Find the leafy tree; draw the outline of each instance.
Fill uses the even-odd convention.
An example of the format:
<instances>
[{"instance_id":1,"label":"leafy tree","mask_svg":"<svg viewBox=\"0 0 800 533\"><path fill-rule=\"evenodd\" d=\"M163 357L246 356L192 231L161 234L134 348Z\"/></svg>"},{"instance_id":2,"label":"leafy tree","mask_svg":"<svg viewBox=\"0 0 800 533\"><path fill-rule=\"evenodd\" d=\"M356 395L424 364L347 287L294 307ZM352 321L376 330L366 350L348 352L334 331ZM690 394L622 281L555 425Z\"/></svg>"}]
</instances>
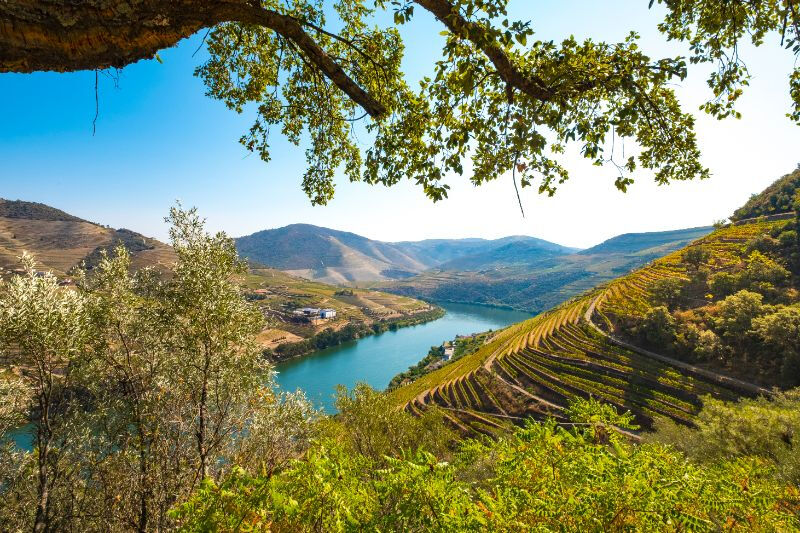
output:
<instances>
[{"instance_id":1,"label":"leafy tree","mask_svg":"<svg viewBox=\"0 0 800 533\"><path fill-rule=\"evenodd\" d=\"M12 365L21 369L21 377L2 387L0 402L6 424L16 422L25 411L11 417L14 408L30 407L30 425L27 429L32 433L36 454L19 458L25 462L30 461L32 493L31 502L20 501L17 508L15 497L25 498L12 490L5 500L11 514L23 514L15 518L31 524L34 532L52 531L61 523L54 497L64 483L69 484L74 472L62 449L72 439L81 437L74 424L75 383L72 368L85 353L93 334L84 297L73 291L60 288L54 275L37 273L33 258L24 254L21 260L25 274L13 277L0 288L0 349ZM0 512L0 520L13 517ZM3 529L14 527L8 523Z\"/></svg>"},{"instance_id":2,"label":"leafy tree","mask_svg":"<svg viewBox=\"0 0 800 533\"><path fill-rule=\"evenodd\" d=\"M698 270L701 266L709 261L711 257L711 252L706 248L702 246L690 246L682 255L682 261L690 265L693 269Z\"/></svg>"},{"instance_id":3,"label":"leafy tree","mask_svg":"<svg viewBox=\"0 0 800 533\"><path fill-rule=\"evenodd\" d=\"M796 389L778 394L771 398L743 399L735 403L729 403L709 397L704 398L703 408L696 418L696 431L666 419L657 420L655 433L646 439L669 444L695 460L706 464L734 458L755 457L770 464L770 473L783 481L796 484L800 481L800 459L797 436L800 432L800 390Z\"/></svg>"},{"instance_id":4,"label":"leafy tree","mask_svg":"<svg viewBox=\"0 0 800 533\"><path fill-rule=\"evenodd\" d=\"M699 334L694 347L694 352L699 359L708 360L713 360L721 357L724 353L724 347L719 337L712 330L703 330Z\"/></svg>"},{"instance_id":5,"label":"leafy tree","mask_svg":"<svg viewBox=\"0 0 800 533\"><path fill-rule=\"evenodd\" d=\"M398 457L402 450L415 450L423 447L438 454L444 454L448 448L452 434L443 426L441 414L434 409L419 417L411 417L407 412L399 411L389 396L381 393L362 383L349 391L343 386L338 386L335 404L338 412L336 423L329 427L329 434L346 444L348 448L369 459L381 463L386 456Z\"/></svg>"},{"instance_id":6,"label":"leafy tree","mask_svg":"<svg viewBox=\"0 0 800 533\"><path fill-rule=\"evenodd\" d=\"M472 159L470 180L477 185L511 171L518 174L522 186L538 185L539 191L551 194L569 176L559 156L573 142L584 156L598 164L609 164L619 173L615 185L625 191L638 167L653 169L657 183L708 176L700 161L691 115L682 112L671 87L688 74L684 57L652 59L641 51L634 33L618 44L568 38L561 42L534 40L532 24L507 17L508 0L375 0L339 0L327 5L320 0L258 1L183 0L179 2L102 0L103 9L84 3L8 0L0 4L0 17L8 23L0 38L0 71L69 70L118 67L149 57L204 28L210 28L207 38L210 59L197 70L211 97L222 100L233 111L255 108L255 122L240 141L264 160L270 160L269 130L276 126L296 145L308 138L308 166L302 186L314 203L325 203L333 196L333 173L340 167L350 179L391 185L406 175L435 200L447 196L446 174L463 174L465 158ZM748 38L758 47L774 35L797 56L800 15L791 1L720 3L714 0L660 0L668 13L659 28L669 39L688 42L692 62L716 65L708 81L714 96L702 107L717 118L737 114L734 106L750 76L738 52L739 41ZM434 72L416 87L407 86L401 68L403 47L396 25L408 24L420 10L432 14L444 28L445 41ZM792 119L800 120L800 69L791 73ZM372 144L363 155L358 148L352 123L362 118ZM624 141L640 145L640 154L622 159L613 146ZM392 11L394 24L374 25L376 12Z\"/></svg>"},{"instance_id":7,"label":"leafy tree","mask_svg":"<svg viewBox=\"0 0 800 533\"><path fill-rule=\"evenodd\" d=\"M765 342L770 349L772 358L782 361L782 369L781 373L784 386L795 386L800 385L800 307L796 306L779 308L776 312L753 319L752 324L753 331Z\"/></svg>"},{"instance_id":8,"label":"leafy tree","mask_svg":"<svg viewBox=\"0 0 800 533\"><path fill-rule=\"evenodd\" d=\"M654 300L657 304L665 306L669 309L675 309L680 303L685 283L682 279L675 277L668 277L657 280L652 286L651 291Z\"/></svg>"},{"instance_id":9,"label":"leafy tree","mask_svg":"<svg viewBox=\"0 0 800 533\"><path fill-rule=\"evenodd\" d=\"M709 287L714 297L719 298L723 298L732 295L737 289L739 285L739 278L733 274L726 272L721 272L711 276L710 279Z\"/></svg>"},{"instance_id":10,"label":"leafy tree","mask_svg":"<svg viewBox=\"0 0 800 533\"><path fill-rule=\"evenodd\" d=\"M753 251L748 257L746 261L747 265L743 273L743 280L752 285L763 283L774 285L780 284L786 281L790 276L788 270L769 257L757 251Z\"/></svg>"},{"instance_id":11,"label":"leafy tree","mask_svg":"<svg viewBox=\"0 0 800 533\"><path fill-rule=\"evenodd\" d=\"M746 290L742 290L720 301L718 313L715 319L715 327L726 339L739 341L747 339L752 327L753 320L761 316L771 309L763 304L763 295Z\"/></svg>"},{"instance_id":12,"label":"leafy tree","mask_svg":"<svg viewBox=\"0 0 800 533\"><path fill-rule=\"evenodd\" d=\"M652 346L667 347L674 342L676 334L676 321L667 308L663 306L657 306L649 310L640 324L636 327L636 332L644 342Z\"/></svg>"},{"instance_id":13,"label":"leafy tree","mask_svg":"<svg viewBox=\"0 0 800 533\"><path fill-rule=\"evenodd\" d=\"M0 326L3 351L23 368L40 369L25 380L26 390L45 410L24 403L13 387L0 387L0 412L3 422L14 408L18 419L28 414L33 423L21 431L34 433L34 450L4 448L0 458L0 493L5 505L0 508L0 530L148 531L172 529L174 521L167 511L185 500L206 477L219 478L236 463L267 475L304 451L314 431L315 413L302 394L278 394L274 389L271 371L255 339L263 324L259 311L245 300L238 285L243 270L230 238L223 234L207 235L195 212L174 208L170 215L172 244L178 260L168 275L160 276L149 270L131 272L129 254L119 247L113 257L103 252L97 266L74 288L60 288L52 276L37 276L30 262L29 275L12 279L0 294Z\"/></svg>"}]
</instances>

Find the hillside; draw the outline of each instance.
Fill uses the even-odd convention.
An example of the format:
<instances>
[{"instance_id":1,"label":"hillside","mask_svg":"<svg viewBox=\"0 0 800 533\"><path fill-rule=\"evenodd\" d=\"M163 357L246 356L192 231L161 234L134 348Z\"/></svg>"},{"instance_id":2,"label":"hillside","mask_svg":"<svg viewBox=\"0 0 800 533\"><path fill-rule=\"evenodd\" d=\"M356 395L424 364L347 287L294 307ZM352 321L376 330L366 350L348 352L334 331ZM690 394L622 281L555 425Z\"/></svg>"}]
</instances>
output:
<instances>
[{"instance_id":1,"label":"hillside","mask_svg":"<svg viewBox=\"0 0 800 533\"><path fill-rule=\"evenodd\" d=\"M800 203L800 199L797 195L800 188L800 166L795 171L778 179L760 194L753 195L744 206L737 210L730 219L734 221L789 212L797 209L796 204Z\"/></svg>"},{"instance_id":2,"label":"hillside","mask_svg":"<svg viewBox=\"0 0 800 533\"><path fill-rule=\"evenodd\" d=\"M711 226L674 231L628 234L612 238L592 248L575 253L543 256L536 250L526 249L525 243L511 243L488 254L470 256L449 262L445 266L461 267L447 270L442 267L407 279L376 285L383 290L405 295L435 300L464 302L511 307L532 312L541 312L599 284L615 278L679 248L711 231Z\"/></svg>"},{"instance_id":3,"label":"hillside","mask_svg":"<svg viewBox=\"0 0 800 533\"><path fill-rule=\"evenodd\" d=\"M267 326L258 339L265 348L277 350L278 354L295 354L290 345L321 334L326 330L340 331L346 328L358 328L352 333L361 336L380 329L427 321L441 316L442 311L437 307L412 298L365 289L343 289L328 284L297 278L279 270L256 266L241 280L248 298L259 306L267 321ZM336 311L336 318L323 320L309 320L295 316L294 309L307 308L330 308Z\"/></svg>"},{"instance_id":4,"label":"hillside","mask_svg":"<svg viewBox=\"0 0 800 533\"><path fill-rule=\"evenodd\" d=\"M135 267L156 266L169 264L175 258L167 245L125 229L117 230L87 221L46 205L32 202L0 200L0 268L9 270L18 267L17 259L24 250L34 255L43 270L52 270L56 275L65 276L73 268L86 261L91 265L99 256L101 250L113 248L118 243L124 243L132 253L132 262Z\"/></svg>"},{"instance_id":5,"label":"hillside","mask_svg":"<svg viewBox=\"0 0 800 533\"><path fill-rule=\"evenodd\" d=\"M390 243L368 239L356 234L305 224L294 224L282 228L266 230L236 239L237 247L241 256L304 278L331 283L346 284L407 278L429 269L463 260L467 264L482 264L500 249L507 261L518 262L526 257L551 257L575 251L560 245L532 237L516 236L493 240L477 239L441 239Z\"/></svg>"},{"instance_id":6,"label":"hillside","mask_svg":"<svg viewBox=\"0 0 800 533\"><path fill-rule=\"evenodd\" d=\"M800 220L762 220L722 228L628 275L616 279L522 323L507 328L474 353L429 374L391 393L395 401L414 414L435 405L443 408L452 425L464 432L493 434L510 423L530 416L540 419L551 416L561 420L569 399L593 396L634 414L640 425L650 427L655 419L663 416L690 426L705 394L724 400L767 393L770 386L795 386L800 379L800 352L796 343L800 325L800 293L798 289L800 246L797 236Z\"/></svg>"}]
</instances>

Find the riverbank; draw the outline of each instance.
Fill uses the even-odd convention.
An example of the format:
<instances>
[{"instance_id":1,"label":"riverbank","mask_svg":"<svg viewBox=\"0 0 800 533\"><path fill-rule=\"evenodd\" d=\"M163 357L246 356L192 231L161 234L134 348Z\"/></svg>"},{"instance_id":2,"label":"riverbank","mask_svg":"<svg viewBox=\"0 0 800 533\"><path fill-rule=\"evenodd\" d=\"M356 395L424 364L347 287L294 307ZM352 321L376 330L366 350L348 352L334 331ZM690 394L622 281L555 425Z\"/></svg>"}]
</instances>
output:
<instances>
[{"instance_id":1,"label":"riverbank","mask_svg":"<svg viewBox=\"0 0 800 533\"><path fill-rule=\"evenodd\" d=\"M468 335L458 335L450 341L445 341L442 345L432 346L427 355L416 364L409 367L406 371L399 373L393 377L386 388L387 392L410 383L431 372L457 361L463 357L476 351L493 337L496 331L490 330L485 332ZM449 345L452 352L448 358L445 348L445 344Z\"/></svg>"},{"instance_id":2,"label":"riverbank","mask_svg":"<svg viewBox=\"0 0 800 533\"><path fill-rule=\"evenodd\" d=\"M274 349L268 349L264 351L265 356L274 363L286 362L291 359L304 356L323 349L335 347L347 342L382 333L388 331L395 331L401 328L419 325L442 318L445 314L445 310L434 304L434 309L394 319L381 319L370 324L362 323L357 324L351 323L337 330L330 327L307 339L300 341L280 344Z\"/></svg>"},{"instance_id":3,"label":"riverbank","mask_svg":"<svg viewBox=\"0 0 800 533\"><path fill-rule=\"evenodd\" d=\"M529 314L478 306L435 302L447 312L443 317L421 324L389 330L318 351L307 357L294 357L274 365L277 372L276 380L283 390L291 391L302 389L316 406L331 414L336 412L333 397L337 384L351 388L360 383L365 383L378 390L385 389L393 377L419 362L431 348L456 337L492 330L499 330L511 324L530 318Z\"/></svg>"}]
</instances>

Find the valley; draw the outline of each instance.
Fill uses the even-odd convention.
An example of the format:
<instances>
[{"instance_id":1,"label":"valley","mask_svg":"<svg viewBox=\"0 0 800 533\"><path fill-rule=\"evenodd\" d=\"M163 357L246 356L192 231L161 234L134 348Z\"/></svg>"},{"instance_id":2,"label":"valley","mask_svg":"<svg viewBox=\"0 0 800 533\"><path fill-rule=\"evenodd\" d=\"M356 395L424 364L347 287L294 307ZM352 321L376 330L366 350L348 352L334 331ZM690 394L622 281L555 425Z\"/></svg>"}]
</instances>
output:
<instances>
[{"instance_id":1,"label":"valley","mask_svg":"<svg viewBox=\"0 0 800 533\"><path fill-rule=\"evenodd\" d=\"M258 335L258 340L265 350L281 359L311 351L317 346L302 343L329 331L336 332L349 327L353 332L334 341L341 342L388 329L426 322L440 317L443 313L437 306L405 296L364 289L345 289L292 276L281 271L254 264L239 281L245 297L256 304L266 319L266 328ZM176 259L174 251L166 244L127 229L115 229L85 220L44 204L0 199L0 273L19 273L19 258L24 251L35 257L37 270L52 272L65 285L73 285L76 272L82 266L90 271L98 265L103 253L113 254L114 248L122 244L131 254L131 269L152 268L159 272L168 272ZM336 316L319 320L296 316L294 311L303 308L333 309Z\"/></svg>"},{"instance_id":2,"label":"valley","mask_svg":"<svg viewBox=\"0 0 800 533\"><path fill-rule=\"evenodd\" d=\"M708 397L725 400L771 394L772 386L797 386L800 357L797 347L798 303L797 277L800 270L796 214L783 208L758 219L759 212L737 211L736 221L631 273L615 279L499 333L476 352L432 372L390 394L411 413L420 413L434 406L444 409L451 424L464 433L497 434L513 422L532 417L561 419L569 402L579 398L598 398L624 411L630 411L642 427L650 428L657 419L665 417L689 426ZM750 203L774 196L769 189ZM785 184L800 175L799 171L781 179ZM772 336L778 331L787 331L783 342ZM787 194L794 197L797 185L791 185ZM763 322L763 337L758 341L759 330Z\"/></svg>"}]
</instances>

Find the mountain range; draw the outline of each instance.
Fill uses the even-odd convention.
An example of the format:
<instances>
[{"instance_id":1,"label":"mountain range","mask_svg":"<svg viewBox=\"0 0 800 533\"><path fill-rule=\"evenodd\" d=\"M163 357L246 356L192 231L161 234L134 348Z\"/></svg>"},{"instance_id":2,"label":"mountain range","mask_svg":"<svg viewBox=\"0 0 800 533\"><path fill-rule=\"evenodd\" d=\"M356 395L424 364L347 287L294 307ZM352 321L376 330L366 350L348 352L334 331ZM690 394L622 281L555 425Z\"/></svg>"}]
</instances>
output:
<instances>
[{"instance_id":1,"label":"mountain range","mask_svg":"<svg viewBox=\"0 0 800 533\"><path fill-rule=\"evenodd\" d=\"M523 257L540 259L573 253L577 250L536 238L524 236L513 236L492 240L474 238L462 239L437 239L391 243L374 240L352 233L306 224L293 224L281 228L265 230L236 239L237 250L243 257L295 275L322 282L341 284L383 281L408 278L433 268L462 269L467 265L481 264L498 253L506 263L515 263Z\"/></svg>"},{"instance_id":2,"label":"mountain range","mask_svg":"<svg viewBox=\"0 0 800 533\"><path fill-rule=\"evenodd\" d=\"M382 242L351 233L305 224L293 224L286 227L262 231L236 240L239 253L251 260L305 278L328 283L367 286L403 295L434 300L505 306L535 312L548 308L598 284L630 271L709 233L712 227L705 227L659 232L623 234L583 251L529 236L512 236L499 239L433 239L420 241Z\"/></svg>"}]
</instances>

